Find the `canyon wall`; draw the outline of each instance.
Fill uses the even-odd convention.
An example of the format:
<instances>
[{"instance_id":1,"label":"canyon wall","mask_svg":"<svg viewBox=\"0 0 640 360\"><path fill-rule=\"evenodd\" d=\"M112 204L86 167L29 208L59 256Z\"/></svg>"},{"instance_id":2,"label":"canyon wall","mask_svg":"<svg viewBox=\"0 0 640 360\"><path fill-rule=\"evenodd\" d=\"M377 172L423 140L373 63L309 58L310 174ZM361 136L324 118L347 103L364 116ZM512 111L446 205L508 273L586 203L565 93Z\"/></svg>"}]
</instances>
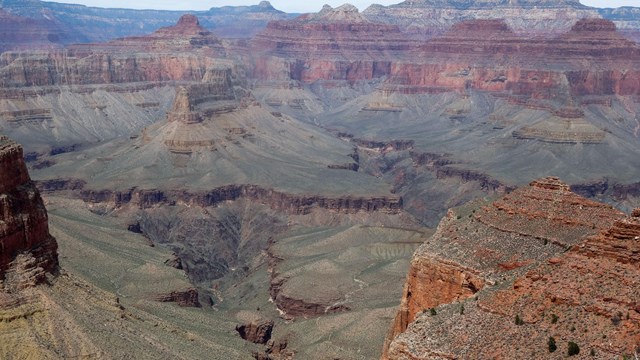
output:
<instances>
[{"instance_id":1,"label":"canyon wall","mask_svg":"<svg viewBox=\"0 0 640 360\"><path fill-rule=\"evenodd\" d=\"M39 193L30 179L23 158L22 148L16 143L4 136L0 136L0 284L7 290L11 291L39 283L43 281L46 273L56 272L58 267L57 246L55 239L49 234L47 213Z\"/></svg>"},{"instance_id":2,"label":"canyon wall","mask_svg":"<svg viewBox=\"0 0 640 360\"><path fill-rule=\"evenodd\" d=\"M462 358L493 359L506 359L524 356L535 358L562 358L568 354L606 359L613 358L631 358L637 353L640 342L640 308L637 303L639 238L640 230L640 211L635 210L631 216L617 214L615 221L591 236L576 236L576 242L568 251L526 268L526 271L513 278L508 278L503 286L491 286L478 293L474 300L439 307L437 314L419 316L391 345L384 358L393 359ZM602 216L596 215L598 221Z\"/></svg>"},{"instance_id":3,"label":"canyon wall","mask_svg":"<svg viewBox=\"0 0 640 360\"><path fill-rule=\"evenodd\" d=\"M518 189L500 199L486 204L476 201L462 207L450 210L446 218L442 220L435 235L422 245L414 255L408 275L400 308L388 335L385 345L383 358L398 358L387 352L394 339L406 331L416 319L434 313L439 305L459 303L483 293L484 289L493 289L499 282L522 275L533 264L539 264L563 253L586 237L607 229L624 214L609 206L585 199L571 192L568 186L555 178L547 178L532 182L529 186Z\"/></svg>"}]
</instances>

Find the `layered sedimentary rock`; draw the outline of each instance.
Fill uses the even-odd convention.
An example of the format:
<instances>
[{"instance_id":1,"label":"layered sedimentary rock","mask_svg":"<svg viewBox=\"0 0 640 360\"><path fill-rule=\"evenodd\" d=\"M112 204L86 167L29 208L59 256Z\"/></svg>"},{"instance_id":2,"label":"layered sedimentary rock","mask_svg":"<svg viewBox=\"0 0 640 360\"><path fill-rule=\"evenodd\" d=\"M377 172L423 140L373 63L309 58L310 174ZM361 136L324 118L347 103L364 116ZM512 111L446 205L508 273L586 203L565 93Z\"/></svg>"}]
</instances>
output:
<instances>
[{"instance_id":1,"label":"layered sedimentary rock","mask_svg":"<svg viewBox=\"0 0 640 360\"><path fill-rule=\"evenodd\" d=\"M208 70L215 67L216 62L213 58L225 56L220 40L200 26L197 18L191 15L185 15L179 20L177 25L161 29L148 36L125 38L102 44L76 45L68 47L64 50L45 52L16 52L4 53L0 59L0 84L2 88L44 86L114 84L140 82L186 81L202 81Z\"/></svg>"},{"instance_id":2,"label":"layered sedimentary rock","mask_svg":"<svg viewBox=\"0 0 640 360\"><path fill-rule=\"evenodd\" d=\"M546 99L566 98L571 96L604 95L633 95L639 92L638 82L640 63L640 48L633 42L623 37L612 22L599 19L583 19L574 24L569 32L553 39L533 39L516 35L504 20L475 20L456 24L449 32L425 43L411 57L416 61L395 63L392 67L390 79L387 84L389 90L401 91L409 93L455 91L463 92L467 89L476 89L494 92L508 92L512 95Z\"/></svg>"},{"instance_id":3,"label":"layered sedimentary rock","mask_svg":"<svg viewBox=\"0 0 640 360\"><path fill-rule=\"evenodd\" d=\"M275 21L268 24L267 28L253 39L252 50L257 58L253 75L262 80L284 80L291 79L309 83L319 80L346 80L352 82L360 80L369 80L382 77L389 73L391 62L412 47L413 43L397 26L372 22L362 16L354 6L348 4L334 9L327 5L318 14L306 14L292 20Z\"/></svg>"},{"instance_id":4,"label":"layered sedimentary rock","mask_svg":"<svg viewBox=\"0 0 640 360\"><path fill-rule=\"evenodd\" d=\"M171 302L176 303L180 306L187 307L201 307L198 297L198 290L194 288L190 288L185 290L179 291L173 291L169 293L159 294L154 297L154 300L160 302Z\"/></svg>"},{"instance_id":5,"label":"layered sedimentary rock","mask_svg":"<svg viewBox=\"0 0 640 360\"><path fill-rule=\"evenodd\" d=\"M370 197L362 197L346 196L342 198L315 195L290 194L254 185L230 185L203 192L193 192L186 190L163 190L157 189L147 190L133 188L127 191L107 190L83 190L86 182L75 180L51 180L38 182L38 186L45 192L74 191L87 203L98 204L102 203L117 207L125 206L130 204L143 209L161 205L187 204L205 207L218 205L227 201L232 201L242 199L248 199L269 205L273 209L292 214L307 214L315 207L326 209L342 213L350 213L379 211L391 214L396 214L400 212L402 207L402 198L390 196Z\"/></svg>"},{"instance_id":6,"label":"layered sedimentary rock","mask_svg":"<svg viewBox=\"0 0 640 360\"><path fill-rule=\"evenodd\" d=\"M530 186L518 189L502 198L487 204L472 203L450 211L446 218L442 220L435 235L421 246L414 256L405 287L402 304L391 329L385 347L385 354L390 343L413 322L439 305L459 302L482 293L483 289L494 289L498 283L523 275L532 265L542 263L572 247L586 237L607 229L624 215L610 206L585 199L571 192L568 186L555 178L547 178L532 182ZM398 358L396 353L389 358Z\"/></svg>"},{"instance_id":7,"label":"layered sedimentary rock","mask_svg":"<svg viewBox=\"0 0 640 360\"><path fill-rule=\"evenodd\" d=\"M58 47L67 42L86 40L80 35L75 33L70 29L59 23L48 19L34 19L15 15L8 12L4 9L0 8L0 53L10 50L41 47L45 48Z\"/></svg>"},{"instance_id":8,"label":"layered sedimentary rock","mask_svg":"<svg viewBox=\"0 0 640 360\"><path fill-rule=\"evenodd\" d=\"M141 35L149 33L161 27L173 25L185 11L143 10L89 7L81 5L46 2L35 0L2 0L0 4L4 10L14 15L20 16L39 23L54 24L63 28L74 29L73 37L65 36L60 36L58 42L65 44L80 42L90 42L107 41L117 38ZM267 1L263 1L256 5L246 6L234 6L214 7L205 11L193 11L192 13L202 19L204 26L222 36L233 38L247 38L264 28L269 21L288 18L292 16L276 9Z\"/></svg>"},{"instance_id":9,"label":"layered sedimentary rock","mask_svg":"<svg viewBox=\"0 0 640 360\"><path fill-rule=\"evenodd\" d=\"M406 30L429 36L443 32L457 23L468 20L477 19L508 19L509 25L518 32L551 34L565 31L571 27L575 19L600 16L597 9L585 6L576 0L552 1L518 1L498 0L468 1L432 0L408 0L395 5L386 6L372 5L364 11L363 15L372 20L399 25Z\"/></svg>"},{"instance_id":10,"label":"layered sedimentary rock","mask_svg":"<svg viewBox=\"0 0 640 360\"><path fill-rule=\"evenodd\" d=\"M266 344L271 338L274 325L273 320L257 319L252 321L245 324L237 325L235 329L241 337L245 340L258 344Z\"/></svg>"},{"instance_id":11,"label":"layered sedimentary rock","mask_svg":"<svg viewBox=\"0 0 640 360\"><path fill-rule=\"evenodd\" d=\"M631 217L615 213L613 224L607 219L608 226L593 235L585 236L583 232L572 234L574 244L570 250L529 267L514 279L508 279L504 286L493 286L478 294L477 300L439 308L440 312L434 316L422 315L399 337L392 343L387 355L389 359L465 358L472 356L479 359L498 358L514 358L524 354L533 358L561 358L572 347L581 353L600 358L628 357L637 352L637 345L640 341L640 313L636 299L638 286L638 261L640 228L637 210ZM591 219L600 223L603 213L596 214ZM574 212L565 215L573 217L578 215Z\"/></svg>"},{"instance_id":12,"label":"layered sedimentary rock","mask_svg":"<svg viewBox=\"0 0 640 360\"><path fill-rule=\"evenodd\" d=\"M196 98L199 102L235 97L233 87L242 84L244 78L237 62L226 59L227 53L220 39L202 27L194 15L183 15L176 25L162 28L149 35L118 39L107 43L74 45L61 49L46 51L5 52L0 57L0 130L28 143L28 152L35 154L29 158L43 166L52 164L46 159L49 148L75 146L125 135L130 135L166 116L177 85L192 87L200 84L206 88L195 92L208 92L209 99Z\"/></svg>"},{"instance_id":13,"label":"layered sedimentary rock","mask_svg":"<svg viewBox=\"0 0 640 360\"><path fill-rule=\"evenodd\" d=\"M56 272L58 267L57 246L55 239L49 234L47 213L38 191L30 179L23 158L22 148L16 143L4 136L0 136L0 286L0 290L13 291L40 283L44 280L46 273Z\"/></svg>"}]
</instances>

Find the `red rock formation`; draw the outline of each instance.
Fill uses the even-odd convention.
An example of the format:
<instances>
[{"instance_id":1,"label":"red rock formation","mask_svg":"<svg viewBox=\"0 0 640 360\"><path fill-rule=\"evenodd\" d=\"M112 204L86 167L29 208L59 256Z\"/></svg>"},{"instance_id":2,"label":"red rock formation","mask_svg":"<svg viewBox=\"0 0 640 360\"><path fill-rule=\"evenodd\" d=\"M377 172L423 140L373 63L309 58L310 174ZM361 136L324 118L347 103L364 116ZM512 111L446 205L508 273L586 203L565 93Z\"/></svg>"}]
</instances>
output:
<instances>
[{"instance_id":1,"label":"red rock formation","mask_svg":"<svg viewBox=\"0 0 640 360\"><path fill-rule=\"evenodd\" d=\"M180 306L187 307L201 307L198 297L199 297L197 289L193 288L190 288L183 291L175 291L165 294L159 294L154 297L154 300L160 302L172 302L176 303Z\"/></svg>"},{"instance_id":2,"label":"red rock formation","mask_svg":"<svg viewBox=\"0 0 640 360\"><path fill-rule=\"evenodd\" d=\"M640 93L640 48L617 32L613 23L599 19L582 19L574 26L571 31L554 39L531 39L515 35L502 20L474 20L455 25L449 32L424 44L408 58L413 60L393 63L386 89L408 93L429 93L447 91L463 92L469 88L498 92L505 91L530 97L551 99L561 95L630 95ZM569 82L568 93L563 94L563 85Z\"/></svg>"},{"instance_id":3,"label":"red rock formation","mask_svg":"<svg viewBox=\"0 0 640 360\"><path fill-rule=\"evenodd\" d=\"M611 228L582 240L568 252L537 265L505 287L488 290L486 296L481 296L476 304L468 303L464 315L443 314L444 319L419 318L422 322L411 325L407 332L391 345L388 359L424 359L437 355L448 358L463 357L469 354L478 359L501 359L518 358L523 353L532 358L559 358L565 355L569 341L579 344L580 354L608 358L632 357L640 343L640 310L637 299L640 277L639 257L640 247L640 220L636 217L640 212L635 211L632 217L620 216ZM548 345L550 336L554 338L557 352ZM419 340L427 333L433 335L427 340ZM514 323L516 316L522 321Z\"/></svg>"},{"instance_id":4,"label":"red rock formation","mask_svg":"<svg viewBox=\"0 0 640 360\"><path fill-rule=\"evenodd\" d=\"M182 190L157 190L132 189L128 191L96 190L83 190L84 182L76 180L59 180L37 183L43 191L74 191L87 203L109 203L115 206L120 207L129 204L142 208L149 208L161 204L172 204L181 203L206 207L214 206L226 201L237 200L242 198L254 200L268 205L274 209L293 214L307 214L315 207L332 210L343 213L372 212L378 211L393 214L400 213L402 206L402 199L390 197L374 197L368 198L358 197L331 198L315 195L290 194L254 185L229 185L214 189L208 192L194 193Z\"/></svg>"},{"instance_id":5,"label":"red rock formation","mask_svg":"<svg viewBox=\"0 0 640 360\"><path fill-rule=\"evenodd\" d=\"M267 344L271 338L272 333L274 325L274 322L271 320L263 320L254 321L246 324L238 325L235 328L239 335L245 340L258 344Z\"/></svg>"},{"instance_id":6,"label":"red rock formation","mask_svg":"<svg viewBox=\"0 0 640 360\"><path fill-rule=\"evenodd\" d=\"M521 188L487 205L472 204L450 211L447 217L441 222L435 235L418 249L412 261L400 308L385 344L385 353L392 340L407 329L408 325L416 319L419 314L438 305L461 301L504 279L509 274L519 274L530 265L543 262L561 253L587 236L607 228L624 214L609 206L585 199L571 192L568 186L555 178L546 178L531 183L529 187Z\"/></svg>"},{"instance_id":7,"label":"red rock formation","mask_svg":"<svg viewBox=\"0 0 640 360\"><path fill-rule=\"evenodd\" d=\"M0 136L0 286L4 282L5 290L15 290L42 282L46 272L52 273L56 271L58 266L57 251L57 244L54 238L49 234L47 214L39 193L30 179L23 158L22 148L17 144L4 136Z\"/></svg>"},{"instance_id":8,"label":"red rock formation","mask_svg":"<svg viewBox=\"0 0 640 360\"><path fill-rule=\"evenodd\" d=\"M317 80L342 80L353 81L379 78L389 73L391 61L413 46L413 42L400 32L397 26L383 24L372 22L363 17L356 8L350 5L344 5L335 9L327 6L319 13L303 15L293 20L271 22L264 31L255 36L252 46L252 51L257 57L254 73L255 77L265 80L283 80L292 79L310 83Z\"/></svg>"},{"instance_id":9,"label":"red rock formation","mask_svg":"<svg viewBox=\"0 0 640 360\"><path fill-rule=\"evenodd\" d=\"M18 87L102 84L117 84L139 82L196 81L208 80L217 69L231 67L231 62L218 59L226 55L219 39L198 25L197 19L190 15L185 15L176 26L163 28L148 36L125 38L102 44L91 44L70 46L65 49L46 52L10 52L0 55L0 87L7 88Z\"/></svg>"},{"instance_id":10,"label":"red rock formation","mask_svg":"<svg viewBox=\"0 0 640 360\"><path fill-rule=\"evenodd\" d=\"M70 29L63 25L52 20L40 19L33 19L12 14L0 8L0 53L8 50L42 48L52 48L59 47L71 41L80 41L83 37L79 34L74 34Z\"/></svg>"}]
</instances>

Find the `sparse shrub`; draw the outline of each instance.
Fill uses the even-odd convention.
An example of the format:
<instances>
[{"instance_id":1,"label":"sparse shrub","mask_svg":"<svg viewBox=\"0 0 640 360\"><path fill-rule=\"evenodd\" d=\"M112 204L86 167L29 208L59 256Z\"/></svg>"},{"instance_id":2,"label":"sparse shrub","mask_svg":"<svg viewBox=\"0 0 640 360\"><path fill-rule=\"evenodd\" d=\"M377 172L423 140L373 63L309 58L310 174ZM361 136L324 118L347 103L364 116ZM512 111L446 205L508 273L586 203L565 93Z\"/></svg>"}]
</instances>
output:
<instances>
[{"instance_id":1,"label":"sparse shrub","mask_svg":"<svg viewBox=\"0 0 640 360\"><path fill-rule=\"evenodd\" d=\"M556 342L554 337L549 337L548 342L548 349L550 353L556 352L557 348Z\"/></svg>"},{"instance_id":2,"label":"sparse shrub","mask_svg":"<svg viewBox=\"0 0 640 360\"><path fill-rule=\"evenodd\" d=\"M570 331L574 332L576 329L577 328L573 325L570 329Z\"/></svg>"},{"instance_id":3,"label":"sparse shrub","mask_svg":"<svg viewBox=\"0 0 640 360\"><path fill-rule=\"evenodd\" d=\"M622 314L623 313L619 312L611 318L613 325L618 326L620 323L622 319Z\"/></svg>"},{"instance_id":4,"label":"sparse shrub","mask_svg":"<svg viewBox=\"0 0 640 360\"><path fill-rule=\"evenodd\" d=\"M574 342L571 342L571 340L568 344L568 356L578 355L580 353L580 349L578 345Z\"/></svg>"},{"instance_id":5,"label":"sparse shrub","mask_svg":"<svg viewBox=\"0 0 640 360\"><path fill-rule=\"evenodd\" d=\"M594 357L595 355L596 357L596 352L594 348L592 348L590 352L590 356Z\"/></svg>"},{"instance_id":6,"label":"sparse shrub","mask_svg":"<svg viewBox=\"0 0 640 360\"><path fill-rule=\"evenodd\" d=\"M518 314L515 317L515 324L520 326L524 324L524 322L520 317Z\"/></svg>"},{"instance_id":7,"label":"sparse shrub","mask_svg":"<svg viewBox=\"0 0 640 360\"><path fill-rule=\"evenodd\" d=\"M558 320L558 316L556 314L552 314L551 317L551 322L552 324L556 324Z\"/></svg>"},{"instance_id":8,"label":"sparse shrub","mask_svg":"<svg viewBox=\"0 0 640 360\"><path fill-rule=\"evenodd\" d=\"M464 309L464 304L461 304L460 311L460 315L463 315L464 313L465 307Z\"/></svg>"},{"instance_id":9,"label":"sparse shrub","mask_svg":"<svg viewBox=\"0 0 640 360\"><path fill-rule=\"evenodd\" d=\"M430 315L433 316L437 315L437 312L435 308L431 308L430 311Z\"/></svg>"}]
</instances>

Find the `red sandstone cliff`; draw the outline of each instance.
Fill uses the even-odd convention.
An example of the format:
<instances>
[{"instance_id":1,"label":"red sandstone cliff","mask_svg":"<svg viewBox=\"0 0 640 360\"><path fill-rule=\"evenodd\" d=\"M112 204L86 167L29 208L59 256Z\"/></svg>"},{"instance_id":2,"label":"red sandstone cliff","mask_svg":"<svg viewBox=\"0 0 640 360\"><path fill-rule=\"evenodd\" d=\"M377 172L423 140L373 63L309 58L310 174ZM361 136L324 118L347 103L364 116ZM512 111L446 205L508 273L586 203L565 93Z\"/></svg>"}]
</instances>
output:
<instances>
[{"instance_id":1,"label":"red sandstone cliff","mask_svg":"<svg viewBox=\"0 0 640 360\"><path fill-rule=\"evenodd\" d=\"M47 213L38 191L30 179L23 158L22 148L17 144L4 136L0 136L0 290L11 291L34 285L43 281L46 272L52 273L56 271L58 266L57 251L57 245L55 239L49 234Z\"/></svg>"},{"instance_id":2,"label":"red sandstone cliff","mask_svg":"<svg viewBox=\"0 0 640 360\"><path fill-rule=\"evenodd\" d=\"M580 241L570 251L528 269L526 273L500 287L496 287L479 296L477 302L464 302L464 311L459 311L461 305L438 308L442 311L436 316L421 316L399 337L390 345L388 359L452 359L456 358L497 359L530 358L560 359L572 354L585 358L609 359L618 358L632 358L637 355L640 342L640 308L637 301L640 275L638 254L640 250L640 220L636 210L633 217L620 216L610 228Z\"/></svg>"},{"instance_id":3,"label":"red sandstone cliff","mask_svg":"<svg viewBox=\"0 0 640 360\"><path fill-rule=\"evenodd\" d=\"M290 79L298 80L309 83L319 80L345 80L349 81L366 80L383 77L389 73L391 61L399 57L414 46L414 42L399 30L397 26L378 23L367 20L352 5L344 5L334 9L327 5L322 11L316 14L306 14L292 20L270 22L264 31L255 36L252 45L252 51L256 58L254 76L262 80L287 80L287 78L277 78L286 75ZM276 72L274 68L283 69Z\"/></svg>"},{"instance_id":4,"label":"red sandstone cliff","mask_svg":"<svg viewBox=\"0 0 640 360\"><path fill-rule=\"evenodd\" d=\"M405 331L412 332L412 327L423 328L412 324L418 319L429 316L429 309L445 304L458 303L496 288L499 283L524 275L535 264L542 264L559 255L585 238L617 224L624 215L610 206L587 200L569 191L569 187L554 177L533 182L530 186L516 190L506 196L491 203L483 205L476 202L450 211L447 217L441 222L435 235L415 253L408 276L400 309L389 332L383 355L384 359L409 358L414 359L431 358L425 355L402 357L411 352L401 345L396 345ZM624 231L613 231L620 236L629 237L627 225ZM577 281L575 287L586 286ZM617 252L610 247L609 253ZM495 306L496 311L501 311L499 306ZM484 332L479 329L476 335ZM388 353L390 344L393 349ZM621 257L621 252L614 257ZM454 353L451 358L458 358Z\"/></svg>"},{"instance_id":5,"label":"red sandstone cliff","mask_svg":"<svg viewBox=\"0 0 640 360\"><path fill-rule=\"evenodd\" d=\"M496 92L509 92L515 95L551 99L558 96L611 95L632 95L640 93L640 48L619 33L612 22L599 19L584 19L577 22L568 33L552 39L527 38L516 34L501 20L475 20L457 24L448 32L423 44L409 56L411 60L393 63L385 89L409 93L427 93L449 91L464 92L468 88Z\"/></svg>"},{"instance_id":6,"label":"red sandstone cliff","mask_svg":"<svg viewBox=\"0 0 640 360\"><path fill-rule=\"evenodd\" d=\"M7 52L0 55L0 88L42 86L114 84L141 82L192 81L204 81L210 72L222 67L230 67L231 62L219 59L227 55L219 39L199 25L198 19L191 15L184 15L175 26L163 28L147 36L124 38L101 44L74 45L61 50L30 52Z\"/></svg>"}]
</instances>

